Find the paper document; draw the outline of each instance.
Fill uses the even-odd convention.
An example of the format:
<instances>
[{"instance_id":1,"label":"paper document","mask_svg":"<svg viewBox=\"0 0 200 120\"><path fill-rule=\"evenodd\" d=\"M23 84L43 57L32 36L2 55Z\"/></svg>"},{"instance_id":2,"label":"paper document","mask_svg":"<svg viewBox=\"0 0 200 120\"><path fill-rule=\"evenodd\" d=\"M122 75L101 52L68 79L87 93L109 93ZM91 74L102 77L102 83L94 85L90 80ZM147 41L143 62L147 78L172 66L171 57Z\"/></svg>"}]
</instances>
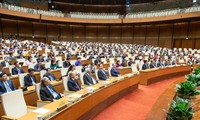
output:
<instances>
[{"instance_id":1,"label":"paper document","mask_svg":"<svg viewBox=\"0 0 200 120\"><path fill-rule=\"evenodd\" d=\"M38 109L32 111L39 114L45 114L50 111L50 110L42 108L38 108Z\"/></svg>"},{"instance_id":2,"label":"paper document","mask_svg":"<svg viewBox=\"0 0 200 120\"><path fill-rule=\"evenodd\" d=\"M70 97L74 97L79 98L83 95L81 94L73 94L71 95L70 96Z\"/></svg>"}]
</instances>

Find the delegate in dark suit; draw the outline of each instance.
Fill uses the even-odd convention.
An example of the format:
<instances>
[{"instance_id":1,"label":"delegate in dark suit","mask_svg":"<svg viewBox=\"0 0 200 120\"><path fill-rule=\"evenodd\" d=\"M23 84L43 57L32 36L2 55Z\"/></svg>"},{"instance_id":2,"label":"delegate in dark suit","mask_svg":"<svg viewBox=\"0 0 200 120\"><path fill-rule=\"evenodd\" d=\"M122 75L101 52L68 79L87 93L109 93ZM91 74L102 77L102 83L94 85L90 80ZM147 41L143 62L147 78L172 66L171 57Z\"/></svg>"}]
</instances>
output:
<instances>
[{"instance_id":1,"label":"delegate in dark suit","mask_svg":"<svg viewBox=\"0 0 200 120\"><path fill-rule=\"evenodd\" d=\"M113 67L112 68L110 71L111 72L111 76L113 76L118 77L120 74L118 70Z\"/></svg>"},{"instance_id":2,"label":"delegate in dark suit","mask_svg":"<svg viewBox=\"0 0 200 120\"><path fill-rule=\"evenodd\" d=\"M27 74L24 78L24 82L25 86L32 86L34 84L32 83L37 83L35 75L33 75Z\"/></svg>"},{"instance_id":3,"label":"delegate in dark suit","mask_svg":"<svg viewBox=\"0 0 200 120\"><path fill-rule=\"evenodd\" d=\"M38 72L42 70L45 70L45 67L42 65L40 65L40 69L38 64L37 63L34 67L34 69L37 73Z\"/></svg>"},{"instance_id":4,"label":"delegate in dark suit","mask_svg":"<svg viewBox=\"0 0 200 120\"><path fill-rule=\"evenodd\" d=\"M42 76L44 77L48 77L50 81L55 80L56 79L54 75L55 74L49 73L47 73Z\"/></svg>"},{"instance_id":5,"label":"delegate in dark suit","mask_svg":"<svg viewBox=\"0 0 200 120\"><path fill-rule=\"evenodd\" d=\"M107 80L108 78L105 71L101 69L99 70L98 71L98 76L100 80Z\"/></svg>"},{"instance_id":6,"label":"delegate in dark suit","mask_svg":"<svg viewBox=\"0 0 200 120\"><path fill-rule=\"evenodd\" d=\"M78 83L76 79L72 80L73 79L69 78L68 82L67 86L68 84L68 89L71 91L77 91L81 89L81 88Z\"/></svg>"},{"instance_id":7,"label":"delegate in dark suit","mask_svg":"<svg viewBox=\"0 0 200 120\"><path fill-rule=\"evenodd\" d=\"M142 70L144 70L148 69L148 67L145 63L144 65L143 63Z\"/></svg>"},{"instance_id":8,"label":"delegate in dark suit","mask_svg":"<svg viewBox=\"0 0 200 120\"><path fill-rule=\"evenodd\" d=\"M1 63L3 67L6 67L6 62L4 61L1 62ZM9 62L7 62L10 66L12 64Z\"/></svg>"},{"instance_id":9,"label":"delegate in dark suit","mask_svg":"<svg viewBox=\"0 0 200 120\"><path fill-rule=\"evenodd\" d=\"M19 73L24 73L23 69L21 68L14 67L13 69L12 67L12 75L21 74Z\"/></svg>"},{"instance_id":10,"label":"delegate in dark suit","mask_svg":"<svg viewBox=\"0 0 200 120\"><path fill-rule=\"evenodd\" d=\"M0 95L6 93L7 93L6 87L5 86L2 80L0 80ZM14 86L12 81L10 80L6 80L7 83L12 91L16 90L16 88Z\"/></svg>"},{"instance_id":11,"label":"delegate in dark suit","mask_svg":"<svg viewBox=\"0 0 200 120\"><path fill-rule=\"evenodd\" d=\"M99 82L92 77L92 76L87 73L85 73L83 77L84 83L84 84L89 85L94 85L95 84L94 81L97 83Z\"/></svg>"},{"instance_id":12,"label":"delegate in dark suit","mask_svg":"<svg viewBox=\"0 0 200 120\"><path fill-rule=\"evenodd\" d=\"M150 63L150 68L156 68L156 65L154 63Z\"/></svg>"},{"instance_id":13,"label":"delegate in dark suit","mask_svg":"<svg viewBox=\"0 0 200 120\"><path fill-rule=\"evenodd\" d=\"M47 89L47 86L41 86L40 90L40 94L41 100L46 101L53 101L53 99L57 99L61 98L60 94L57 92L55 90L52 85L48 85L49 89L48 87ZM51 89L55 92L56 92L58 96L56 97L58 98L54 98L54 97L50 91L49 88L50 88Z\"/></svg>"},{"instance_id":14,"label":"delegate in dark suit","mask_svg":"<svg viewBox=\"0 0 200 120\"><path fill-rule=\"evenodd\" d=\"M63 63L63 67L66 68L70 66L72 64L69 62L64 61Z\"/></svg>"}]
</instances>

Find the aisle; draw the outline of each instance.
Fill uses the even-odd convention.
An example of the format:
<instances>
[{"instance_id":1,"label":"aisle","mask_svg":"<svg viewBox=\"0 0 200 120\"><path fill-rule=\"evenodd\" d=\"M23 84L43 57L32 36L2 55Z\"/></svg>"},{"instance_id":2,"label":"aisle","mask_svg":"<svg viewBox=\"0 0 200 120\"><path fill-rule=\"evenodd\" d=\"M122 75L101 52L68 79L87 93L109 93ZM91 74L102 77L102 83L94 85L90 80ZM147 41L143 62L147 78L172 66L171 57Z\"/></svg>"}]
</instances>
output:
<instances>
[{"instance_id":1,"label":"aisle","mask_svg":"<svg viewBox=\"0 0 200 120\"><path fill-rule=\"evenodd\" d=\"M178 77L176 78L164 80L160 82L155 83L148 86L140 85L138 90L135 91L130 94L119 100L113 104L96 116L93 120L145 120L146 117L151 108L156 101L158 97L162 94L167 87L175 81L179 79L181 77Z\"/></svg>"}]
</instances>

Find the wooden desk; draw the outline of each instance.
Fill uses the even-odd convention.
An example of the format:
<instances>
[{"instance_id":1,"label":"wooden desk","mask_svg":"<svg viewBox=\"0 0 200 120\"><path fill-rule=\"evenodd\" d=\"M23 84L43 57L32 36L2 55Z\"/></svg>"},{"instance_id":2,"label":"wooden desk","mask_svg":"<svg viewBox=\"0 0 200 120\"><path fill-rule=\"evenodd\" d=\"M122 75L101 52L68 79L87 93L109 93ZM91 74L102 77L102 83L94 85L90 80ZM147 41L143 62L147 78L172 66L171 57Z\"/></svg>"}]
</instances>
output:
<instances>
[{"instance_id":1,"label":"wooden desk","mask_svg":"<svg viewBox=\"0 0 200 120\"><path fill-rule=\"evenodd\" d=\"M194 64L193 66L193 70L197 69L198 66L200 66L200 64Z\"/></svg>"},{"instance_id":2,"label":"wooden desk","mask_svg":"<svg viewBox=\"0 0 200 120\"><path fill-rule=\"evenodd\" d=\"M141 70L140 73L140 84L145 85L147 85L155 82L160 81L164 79L175 77L188 74L192 71L191 70L190 66L176 66L172 67L164 68L155 69Z\"/></svg>"},{"instance_id":3,"label":"wooden desk","mask_svg":"<svg viewBox=\"0 0 200 120\"><path fill-rule=\"evenodd\" d=\"M28 66L22 66L22 68L24 72L24 73L28 73Z\"/></svg>"},{"instance_id":4,"label":"wooden desk","mask_svg":"<svg viewBox=\"0 0 200 120\"><path fill-rule=\"evenodd\" d=\"M38 99L37 94L35 90L35 86L29 86L27 91L24 91L24 97L25 101L28 106L36 106L37 102ZM58 92L63 93L64 89L64 87L62 81L52 81L51 83L54 87L54 89ZM4 115L3 106L2 108L1 100L0 102L0 116Z\"/></svg>"},{"instance_id":5,"label":"wooden desk","mask_svg":"<svg viewBox=\"0 0 200 120\"><path fill-rule=\"evenodd\" d=\"M122 75L129 74L127 73L132 73L132 71L131 67L124 67L122 68L118 68L119 73Z\"/></svg>"},{"instance_id":6,"label":"wooden desk","mask_svg":"<svg viewBox=\"0 0 200 120\"><path fill-rule=\"evenodd\" d=\"M50 110L50 112L54 112L54 115L48 119L53 120L64 120L68 119L73 120L80 119L84 119L86 120L91 119L101 111L120 98L138 88L139 76L137 75L127 78L124 79L126 80L121 80L111 84L105 87L99 89L93 93L88 95L87 96L82 98L76 102L64 109L59 112L55 113L60 104L65 103L65 104L69 104L67 97L62 98L59 100L51 103L42 107ZM28 113L17 120L35 120L35 119L37 115L36 113ZM101 82L91 87L93 87L96 88L100 86L102 86L102 82ZM82 90L75 93L84 93L85 91L85 89ZM112 82L112 80L108 80L111 82Z\"/></svg>"},{"instance_id":7,"label":"wooden desk","mask_svg":"<svg viewBox=\"0 0 200 120\"><path fill-rule=\"evenodd\" d=\"M176 84L180 83L181 82L185 81L185 77L181 77L181 78L170 85L159 97L151 109L147 116L146 120L166 120L166 113L162 110L164 109L168 110L169 109L168 104L169 103L171 103L171 101L174 97L176 93Z\"/></svg>"},{"instance_id":8,"label":"wooden desk","mask_svg":"<svg viewBox=\"0 0 200 120\"><path fill-rule=\"evenodd\" d=\"M14 75L10 77L10 81L11 79L13 83L16 88L19 88L20 87L19 76L18 75Z\"/></svg>"},{"instance_id":9,"label":"wooden desk","mask_svg":"<svg viewBox=\"0 0 200 120\"><path fill-rule=\"evenodd\" d=\"M87 64L91 64L92 62L91 58L90 60L82 60L81 63L82 65Z\"/></svg>"},{"instance_id":10,"label":"wooden desk","mask_svg":"<svg viewBox=\"0 0 200 120\"><path fill-rule=\"evenodd\" d=\"M59 69L55 69L57 70L52 70L51 72L55 77L56 79L60 79L62 75L61 74L61 70Z\"/></svg>"},{"instance_id":11,"label":"wooden desk","mask_svg":"<svg viewBox=\"0 0 200 120\"><path fill-rule=\"evenodd\" d=\"M107 71L110 66L110 63L105 63L107 64L103 64L103 69L104 67ZM98 65L97 68L98 69L99 69Z\"/></svg>"},{"instance_id":12,"label":"wooden desk","mask_svg":"<svg viewBox=\"0 0 200 120\"><path fill-rule=\"evenodd\" d=\"M40 72L36 72L34 73L35 75L37 83L38 81L39 83L41 79Z\"/></svg>"}]
</instances>

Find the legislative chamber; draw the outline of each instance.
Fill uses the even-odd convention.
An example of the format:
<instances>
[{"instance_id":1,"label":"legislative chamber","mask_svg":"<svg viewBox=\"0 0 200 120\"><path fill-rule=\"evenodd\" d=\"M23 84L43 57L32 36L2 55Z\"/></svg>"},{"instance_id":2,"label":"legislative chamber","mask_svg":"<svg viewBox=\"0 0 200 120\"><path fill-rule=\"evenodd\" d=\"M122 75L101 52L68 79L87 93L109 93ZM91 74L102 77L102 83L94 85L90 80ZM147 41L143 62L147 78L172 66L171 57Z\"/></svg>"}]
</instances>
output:
<instances>
[{"instance_id":1,"label":"legislative chamber","mask_svg":"<svg viewBox=\"0 0 200 120\"><path fill-rule=\"evenodd\" d=\"M2 120L199 120L200 118L200 19L200 0L0 0L0 115Z\"/></svg>"}]
</instances>

